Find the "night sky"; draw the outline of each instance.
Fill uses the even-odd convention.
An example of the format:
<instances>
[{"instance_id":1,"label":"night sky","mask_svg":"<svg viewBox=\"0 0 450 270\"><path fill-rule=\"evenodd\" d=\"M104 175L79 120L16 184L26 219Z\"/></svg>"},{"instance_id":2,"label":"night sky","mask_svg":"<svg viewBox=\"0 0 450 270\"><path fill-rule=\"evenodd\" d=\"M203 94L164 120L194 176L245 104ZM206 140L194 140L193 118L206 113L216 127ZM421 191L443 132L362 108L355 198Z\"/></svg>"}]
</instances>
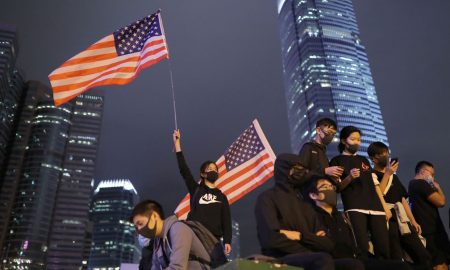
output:
<instances>
[{"instance_id":1,"label":"night sky","mask_svg":"<svg viewBox=\"0 0 450 270\"><path fill-rule=\"evenodd\" d=\"M212 1L208 0L172 1L81 0L73 1L49 0L34 1L18 0L0 0L0 22L17 25L19 36L19 65L28 80L39 80L49 85L47 75L65 61L101 38L124 26L161 8L171 57L180 127L184 152L194 174L198 174L198 168L204 160L218 158L254 118L258 118L263 129L276 154L290 151L290 145L282 75L276 1L243 0ZM450 148L448 142L450 130L450 52L450 2L443 0L420 1L416 0L355 0L354 4L362 40L367 50L369 61L393 155L401 158L399 175L405 185L412 178L415 162L424 159L434 162L438 181L450 197ZM173 116L167 59L143 71L130 85L100 87L105 96L105 106L100 147L97 160L96 179L130 178L142 199L151 198L160 201L168 212L172 211L187 191L179 175L172 147ZM253 209L256 195L273 185L270 179L266 184L231 206L232 216L241 224L241 256L259 252L256 236ZM448 225L448 205L440 213Z\"/></svg>"}]
</instances>

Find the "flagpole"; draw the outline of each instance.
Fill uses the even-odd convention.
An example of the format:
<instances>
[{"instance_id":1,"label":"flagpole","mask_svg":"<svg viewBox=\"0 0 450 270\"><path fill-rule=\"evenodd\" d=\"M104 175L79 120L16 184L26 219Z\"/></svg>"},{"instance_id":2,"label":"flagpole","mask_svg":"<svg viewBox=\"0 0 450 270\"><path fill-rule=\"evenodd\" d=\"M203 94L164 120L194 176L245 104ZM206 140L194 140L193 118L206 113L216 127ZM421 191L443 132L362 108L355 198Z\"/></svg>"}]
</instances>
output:
<instances>
[{"instance_id":1,"label":"flagpole","mask_svg":"<svg viewBox=\"0 0 450 270\"><path fill-rule=\"evenodd\" d=\"M171 64L170 58L167 58L169 67L169 71L171 84L172 97L173 105L174 117L175 129L178 129L177 117L176 104L175 94L174 89L173 76Z\"/></svg>"},{"instance_id":2,"label":"flagpole","mask_svg":"<svg viewBox=\"0 0 450 270\"><path fill-rule=\"evenodd\" d=\"M160 24L160 25L164 39L165 45L167 49L168 53L167 57L169 69L170 79L171 83L172 99L173 103L174 119L175 129L178 129L177 117L176 104L175 96L173 79L173 75L170 58L169 55L169 50L166 39L167 39L167 37L164 30L161 13L162 9L158 9Z\"/></svg>"}]
</instances>

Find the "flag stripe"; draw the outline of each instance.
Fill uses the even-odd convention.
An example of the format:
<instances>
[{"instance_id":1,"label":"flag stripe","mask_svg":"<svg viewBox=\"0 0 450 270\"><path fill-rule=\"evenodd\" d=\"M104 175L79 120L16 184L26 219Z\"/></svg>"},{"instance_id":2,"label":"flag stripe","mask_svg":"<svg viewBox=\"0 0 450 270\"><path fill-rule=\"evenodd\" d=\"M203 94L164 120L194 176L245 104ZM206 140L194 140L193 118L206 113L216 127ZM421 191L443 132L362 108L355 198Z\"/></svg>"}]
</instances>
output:
<instances>
[{"instance_id":1,"label":"flag stripe","mask_svg":"<svg viewBox=\"0 0 450 270\"><path fill-rule=\"evenodd\" d=\"M81 57L77 56L69 60L60 67L65 67L74 66L78 64L92 64L90 65L96 64L96 62L104 60L105 61L111 59L118 58L119 60L122 58L128 58L129 55L138 56L142 54L142 52L138 52L121 56L117 55L116 50L114 43L111 44L112 53L102 55L94 54L97 52L92 50L92 54L86 52L85 56ZM144 49L154 46L159 47L158 45L166 46L163 40L159 37L153 37L146 42ZM104 63L109 63L107 62L99 62L100 65ZM85 66L80 66L81 69Z\"/></svg>"},{"instance_id":2,"label":"flag stripe","mask_svg":"<svg viewBox=\"0 0 450 270\"><path fill-rule=\"evenodd\" d=\"M48 76L53 89L55 104L59 105L96 86L115 84L126 84L134 80L141 70L149 66L157 63L163 59L168 57L168 51L159 11L155 13L138 20L127 26L117 30L113 33L99 40L83 51L72 57L51 73Z\"/></svg>"},{"instance_id":3,"label":"flag stripe","mask_svg":"<svg viewBox=\"0 0 450 270\"><path fill-rule=\"evenodd\" d=\"M58 80L57 74L58 75L74 76L69 73L78 70L82 73L86 70L93 68L102 67L106 67L111 64L119 63L123 62L127 60L138 60L140 55L144 56L149 53L153 52L157 52L166 47L163 45L165 44L149 42L144 48L143 53L134 53L118 57L114 52L114 58L100 59L98 61L92 62L88 61L88 62L81 61L78 63L67 66L61 68L56 72L52 73L49 77L53 80Z\"/></svg>"},{"instance_id":4,"label":"flag stripe","mask_svg":"<svg viewBox=\"0 0 450 270\"><path fill-rule=\"evenodd\" d=\"M71 84L67 84L66 86L58 86L53 84L54 82L52 81L52 85L54 92L59 92L79 89L91 85L91 83L97 82L99 78L106 77L104 78L109 78L113 77L125 79L133 76L140 70L140 66L144 64L149 61L153 60L164 59L168 52L163 51L155 55L151 55L146 58L141 60L139 65L134 69L130 72L122 73L117 70L117 67L109 69L98 75L94 78L89 81L79 82L75 79L73 80ZM126 65L124 63L120 65ZM115 77L114 74L118 74Z\"/></svg>"},{"instance_id":5,"label":"flag stripe","mask_svg":"<svg viewBox=\"0 0 450 270\"><path fill-rule=\"evenodd\" d=\"M240 199L251 191L263 184L273 176L273 173L266 175L265 177L253 184L254 185L250 188L252 189L243 189L242 192L238 193L237 195L230 198L229 200L229 204L233 204L235 202Z\"/></svg>"},{"instance_id":6,"label":"flag stripe","mask_svg":"<svg viewBox=\"0 0 450 270\"><path fill-rule=\"evenodd\" d=\"M135 71L137 67L137 63L142 62L146 58L140 58L139 56L135 56L102 67L80 70L68 73L56 74L52 76L53 81L52 84L54 87L54 91L59 91L61 84L66 89L70 90L75 87L84 84L84 85L88 84L92 81L101 76L109 74L113 72L127 72L131 73ZM164 46L153 51L149 51L146 55L153 56L153 58L158 58L162 51L167 55ZM84 75L82 76L75 76L77 75Z\"/></svg>"},{"instance_id":7,"label":"flag stripe","mask_svg":"<svg viewBox=\"0 0 450 270\"><path fill-rule=\"evenodd\" d=\"M227 172L226 159L224 155L221 156L216 163L219 168L219 179L216 185L227 197L230 205L241 198L257 187L261 185L273 176L273 168L275 156L257 120L253 122L254 127L261 142L264 146L264 150L263 150L252 158ZM190 208L190 197L188 193L182 200L175 210L176 215L181 219L186 218Z\"/></svg>"},{"instance_id":8,"label":"flag stripe","mask_svg":"<svg viewBox=\"0 0 450 270\"><path fill-rule=\"evenodd\" d=\"M243 165L247 167L243 167L241 170L234 172L233 170L233 173L229 175L225 174L224 177L226 178L222 179L218 179L222 181L217 183L217 187L220 189L224 186L225 186L231 182L234 181L243 175L247 175L247 174L251 173L251 170L254 169L254 164L259 164L264 161L264 160L269 158L269 154L265 154L261 156L256 156L256 157L246 162L246 163L250 165Z\"/></svg>"},{"instance_id":9,"label":"flag stripe","mask_svg":"<svg viewBox=\"0 0 450 270\"><path fill-rule=\"evenodd\" d=\"M98 86L115 84L122 85L128 83L134 79L139 73L143 68L147 67L156 63L166 58L168 55L163 55L158 58L148 62L141 66L132 77L123 79L117 78L100 78L95 82L87 86L67 92L68 91L62 92L54 92L55 105L59 105L64 103L82 93L94 87ZM57 101L56 99L61 99L61 101Z\"/></svg>"}]
</instances>

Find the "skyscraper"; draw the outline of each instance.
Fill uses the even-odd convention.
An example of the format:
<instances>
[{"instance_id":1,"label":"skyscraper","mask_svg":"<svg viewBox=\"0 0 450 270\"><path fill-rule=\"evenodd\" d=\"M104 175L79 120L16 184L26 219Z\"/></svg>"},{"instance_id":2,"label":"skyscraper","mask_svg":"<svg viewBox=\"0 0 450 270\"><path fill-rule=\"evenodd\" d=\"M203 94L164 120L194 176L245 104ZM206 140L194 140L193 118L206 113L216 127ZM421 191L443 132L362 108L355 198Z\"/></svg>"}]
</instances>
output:
<instances>
[{"instance_id":1,"label":"skyscraper","mask_svg":"<svg viewBox=\"0 0 450 270\"><path fill-rule=\"evenodd\" d=\"M387 137L365 49L361 42L353 6L351 0L278 0L278 17L279 21L286 97L291 138L291 144L293 151L298 152L302 144L312 139L315 135L315 122L322 117L328 117L336 120L339 129L347 125L354 125L361 129L363 133L361 148L363 154L370 143L377 140L387 143ZM331 156L337 154L337 147L329 147Z\"/></svg>"},{"instance_id":2,"label":"skyscraper","mask_svg":"<svg viewBox=\"0 0 450 270\"><path fill-rule=\"evenodd\" d=\"M129 179L119 179L115 180L104 180L100 182L95 190L92 201L91 212L91 217L93 224L93 242L87 268L94 270L119 270L121 263L130 263L138 261L139 257L140 251L136 245L135 230L134 226L129 220L133 207L138 201L138 195Z\"/></svg>"},{"instance_id":3,"label":"skyscraper","mask_svg":"<svg viewBox=\"0 0 450 270\"><path fill-rule=\"evenodd\" d=\"M17 36L15 27L8 25L0 24L0 187L1 187L5 171L5 163L11 149L11 143L17 123L18 103L19 103L24 85L23 78L16 65L16 60L18 52Z\"/></svg>"},{"instance_id":4,"label":"skyscraper","mask_svg":"<svg viewBox=\"0 0 450 270\"><path fill-rule=\"evenodd\" d=\"M0 222L2 261L4 269L78 269L82 266L83 256L86 235L89 227L89 206L92 189L94 167L100 132L103 103L103 97L92 95L83 95L71 102L58 107L54 107L50 89L41 83L32 81L27 83L24 100L20 103L20 113L19 122L5 174L4 183L0 192L1 203L0 208Z\"/></svg>"}]
</instances>

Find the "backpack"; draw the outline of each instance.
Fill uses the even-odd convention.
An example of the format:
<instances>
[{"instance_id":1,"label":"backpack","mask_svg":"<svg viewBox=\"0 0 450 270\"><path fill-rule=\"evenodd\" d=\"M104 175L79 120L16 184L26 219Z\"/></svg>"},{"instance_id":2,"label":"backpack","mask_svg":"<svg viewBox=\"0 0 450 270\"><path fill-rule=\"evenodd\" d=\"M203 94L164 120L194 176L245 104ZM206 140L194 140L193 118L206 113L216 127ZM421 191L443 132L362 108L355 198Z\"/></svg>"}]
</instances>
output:
<instances>
[{"instance_id":1,"label":"backpack","mask_svg":"<svg viewBox=\"0 0 450 270\"><path fill-rule=\"evenodd\" d=\"M182 222L188 226L194 233L203 245L206 251L210 255L210 260L205 259L189 253L189 260L194 260L207 265L213 268L217 267L226 263L227 259L224 253L223 248L221 243L204 225L197 221L177 221ZM162 250L164 259L168 266L169 262L169 258L165 253L163 248ZM170 248L170 228L167 235L169 246Z\"/></svg>"}]
</instances>

